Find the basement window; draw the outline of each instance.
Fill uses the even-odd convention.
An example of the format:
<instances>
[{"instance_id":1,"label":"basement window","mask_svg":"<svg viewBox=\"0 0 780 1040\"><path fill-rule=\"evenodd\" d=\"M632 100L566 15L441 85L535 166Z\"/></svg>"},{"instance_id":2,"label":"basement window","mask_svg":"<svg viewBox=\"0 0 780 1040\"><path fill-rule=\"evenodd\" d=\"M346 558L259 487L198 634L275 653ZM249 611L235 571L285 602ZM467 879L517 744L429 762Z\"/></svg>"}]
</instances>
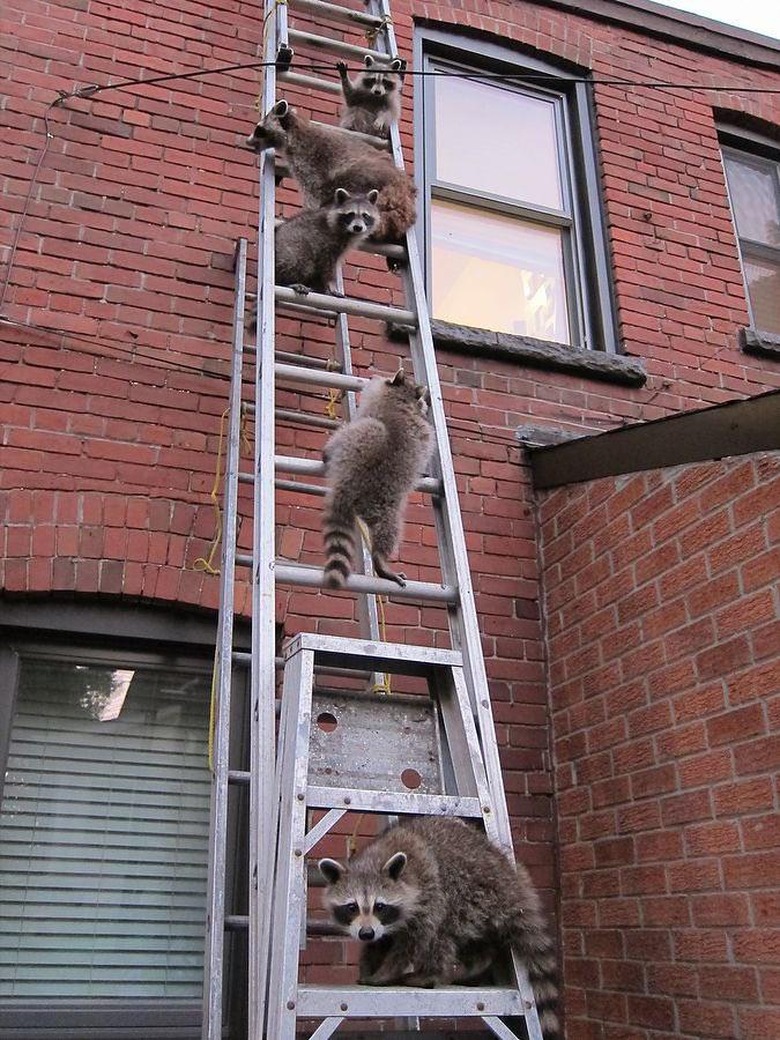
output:
<instances>
[{"instance_id":1,"label":"basement window","mask_svg":"<svg viewBox=\"0 0 780 1040\"><path fill-rule=\"evenodd\" d=\"M59 1035L79 1029L92 1036L113 1035L116 1028L148 1036L153 1028L193 1026L200 1021L209 847L210 781L207 753L211 675L208 663L152 654L68 648L22 642L18 651L0 650L0 794L0 1032L22 1036L50 1029Z\"/></svg>"},{"instance_id":2,"label":"basement window","mask_svg":"<svg viewBox=\"0 0 780 1040\"><path fill-rule=\"evenodd\" d=\"M738 242L752 328L775 336L780 335L780 158L767 150L751 150L725 142L722 150L729 196Z\"/></svg>"},{"instance_id":3,"label":"basement window","mask_svg":"<svg viewBox=\"0 0 780 1040\"><path fill-rule=\"evenodd\" d=\"M615 350L615 338L605 245L585 83L549 65L488 44L466 47L434 32L424 32L418 43L424 74L417 101L422 115L418 154L423 154L425 259L428 292L434 321L580 348Z\"/></svg>"}]
</instances>

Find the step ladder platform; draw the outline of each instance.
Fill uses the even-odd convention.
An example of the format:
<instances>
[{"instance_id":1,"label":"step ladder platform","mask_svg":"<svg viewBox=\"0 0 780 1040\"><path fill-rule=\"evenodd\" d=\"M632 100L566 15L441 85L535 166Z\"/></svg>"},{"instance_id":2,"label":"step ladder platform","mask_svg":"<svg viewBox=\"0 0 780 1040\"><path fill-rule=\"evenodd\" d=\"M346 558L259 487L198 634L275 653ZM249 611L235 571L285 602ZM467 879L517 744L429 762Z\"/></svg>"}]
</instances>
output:
<instances>
[{"instance_id":1,"label":"step ladder platform","mask_svg":"<svg viewBox=\"0 0 780 1040\"><path fill-rule=\"evenodd\" d=\"M300 1017L322 1017L345 1016L351 1018L396 1017L401 1006L408 1016L440 1017L507 1016L524 1017L526 1012L522 998L517 989L505 987L481 987L452 986L436 988L306 985L299 985L296 1013Z\"/></svg>"},{"instance_id":2,"label":"step ladder platform","mask_svg":"<svg viewBox=\"0 0 780 1040\"><path fill-rule=\"evenodd\" d=\"M394 794L364 789L332 788L310 784L307 790L307 803L310 809L339 808L359 812L383 815L452 816L474 819L483 818L485 813L479 798L467 796L417 794L413 792Z\"/></svg>"},{"instance_id":3,"label":"step ladder platform","mask_svg":"<svg viewBox=\"0 0 780 1040\"><path fill-rule=\"evenodd\" d=\"M403 644L380 642L310 633L300 633L293 637L282 650L286 661L301 651L314 651L316 662L358 670L385 671L394 674L430 676L437 667L462 667L462 655L457 651Z\"/></svg>"}]
</instances>

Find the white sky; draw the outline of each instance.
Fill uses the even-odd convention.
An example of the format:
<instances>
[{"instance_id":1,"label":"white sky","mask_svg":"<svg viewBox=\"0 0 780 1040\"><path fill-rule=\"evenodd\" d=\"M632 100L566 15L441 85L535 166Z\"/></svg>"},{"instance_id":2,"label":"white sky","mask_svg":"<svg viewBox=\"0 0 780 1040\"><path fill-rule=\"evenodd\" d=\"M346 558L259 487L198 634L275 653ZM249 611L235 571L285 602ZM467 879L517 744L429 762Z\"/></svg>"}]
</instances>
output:
<instances>
[{"instance_id":1,"label":"white sky","mask_svg":"<svg viewBox=\"0 0 780 1040\"><path fill-rule=\"evenodd\" d=\"M672 7L735 26L778 39L780 38L780 3L776 0L658 0L666 6Z\"/></svg>"}]
</instances>

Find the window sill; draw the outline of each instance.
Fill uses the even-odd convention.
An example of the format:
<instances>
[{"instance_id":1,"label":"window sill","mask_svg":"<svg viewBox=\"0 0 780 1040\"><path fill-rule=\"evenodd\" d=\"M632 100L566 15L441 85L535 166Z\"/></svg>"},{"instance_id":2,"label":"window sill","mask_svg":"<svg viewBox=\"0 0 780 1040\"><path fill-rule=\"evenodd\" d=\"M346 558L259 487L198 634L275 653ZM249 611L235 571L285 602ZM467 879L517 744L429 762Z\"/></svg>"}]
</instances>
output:
<instances>
[{"instance_id":1,"label":"window sill","mask_svg":"<svg viewBox=\"0 0 780 1040\"><path fill-rule=\"evenodd\" d=\"M528 337L490 331L433 320L431 324L434 343L438 347L487 358L499 358L549 370L561 371L587 378L636 387L643 386L647 379L647 372L641 359L580 349ZM400 338L408 334L408 330L402 325L391 325L388 330L391 338Z\"/></svg>"},{"instance_id":2,"label":"window sill","mask_svg":"<svg viewBox=\"0 0 780 1040\"><path fill-rule=\"evenodd\" d=\"M780 360L780 335L761 331L749 327L740 329L739 334L739 340L741 348L747 354L776 360Z\"/></svg>"}]
</instances>

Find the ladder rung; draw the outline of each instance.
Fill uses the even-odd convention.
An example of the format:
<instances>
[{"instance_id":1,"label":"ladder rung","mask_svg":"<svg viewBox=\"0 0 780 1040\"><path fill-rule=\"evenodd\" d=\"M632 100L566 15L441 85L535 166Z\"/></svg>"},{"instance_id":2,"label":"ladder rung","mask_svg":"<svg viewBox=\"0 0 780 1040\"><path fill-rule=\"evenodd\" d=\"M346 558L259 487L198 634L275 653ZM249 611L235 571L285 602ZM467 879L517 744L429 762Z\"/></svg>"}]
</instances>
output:
<instances>
[{"instance_id":1,"label":"ladder rung","mask_svg":"<svg viewBox=\"0 0 780 1040\"><path fill-rule=\"evenodd\" d=\"M295 11L307 11L323 19L338 22L354 23L374 28L382 28L385 23L382 18L321 0L293 0L291 5Z\"/></svg>"},{"instance_id":2,"label":"ladder rung","mask_svg":"<svg viewBox=\"0 0 780 1040\"><path fill-rule=\"evenodd\" d=\"M313 415L309 413L285 409L276 409L276 417L281 420L286 420L316 427L332 430L337 428L342 424L337 420L330 419L324 416Z\"/></svg>"},{"instance_id":3,"label":"ladder rung","mask_svg":"<svg viewBox=\"0 0 780 1040\"><path fill-rule=\"evenodd\" d=\"M277 455L275 459L275 468L277 472L290 473L301 476L325 476L325 464L321 460ZM415 485L416 489L431 494L441 494L441 482L435 478L423 477ZM325 490L324 485L321 489L322 494Z\"/></svg>"},{"instance_id":4,"label":"ladder rung","mask_svg":"<svg viewBox=\"0 0 780 1040\"><path fill-rule=\"evenodd\" d=\"M276 363L275 368L275 374L278 379L290 382L346 390L361 391L370 380L363 378L336 372L320 371L303 368L296 365L288 365ZM253 405L249 410L253 410Z\"/></svg>"},{"instance_id":5,"label":"ladder rung","mask_svg":"<svg viewBox=\"0 0 780 1040\"><path fill-rule=\"evenodd\" d=\"M357 593L371 593L398 598L444 603L454 603L458 600L457 591L454 587L414 581L409 581L404 588L390 580L356 574L352 574L347 581L346 589ZM283 561L277 561L275 569L276 581L297 587L324 588L324 571L320 568ZM241 564L251 566L251 557L241 557ZM239 562L238 554L235 561Z\"/></svg>"},{"instance_id":6,"label":"ladder rung","mask_svg":"<svg viewBox=\"0 0 780 1040\"><path fill-rule=\"evenodd\" d=\"M319 664L315 664L314 669L315 674L345 677L362 678L367 680L373 676L371 672L358 668L338 667ZM234 663L247 667L251 666L251 653L242 651L234 651L232 658ZM284 667L285 659L280 656L275 658L275 667L279 669Z\"/></svg>"},{"instance_id":7,"label":"ladder rung","mask_svg":"<svg viewBox=\"0 0 780 1040\"><path fill-rule=\"evenodd\" d=\"M347 135L354 139L358 139L374 147L379 150L389 150L391 146L389 141L385 138L381 138L375 135L363 133L342 127L338 124L326 123L313 120L312 125L331 131Z\"/></svg>"},{"instance_id":8,"label":"ladder rung","mask_svg":"<svg viewBox=\"0 0 780 1040\"><path fill-rule=\"evenodd\" d=\"M444 1017L501 1016L525 1017L526 1010L519 990L502 987L477 987L457 986L426 989L412 987L330 986L302 985L297 988L297 1017L364 1017L368 1018L397 1016L401 1007L405 1016Z\"/></svg>"},{"instance_id":9,"label":"ladder rung","mask_svg":"<svg viewBox=\"0 0 780 1040\"><path fill-rule=\"evenodd\" d=\"M244 930L248 929L249 919L247 915L226 915L224 919L224 925L227 930L235 931L240 930Z\"/></svg>"},{"instance_id":10,"label":"ladder rung","mask_svg":"<svg viewBox=\"0 0 780 1040\"><path fill-rule=\"evenodd\" d=\"M281 351L276 351L274 356L277 361L294 364L300 364L306 367L324 369L330 371L340 371L343 367L341 363L333 360Z\"/></svg>"},{"instance_id":11,"label":"ladder rung","mask_svg":"<svg viewBox=\"0 0 780 1040\"><path fill-rule=\"evenodd\" d=\"M293 304L299 309L340 313L416 326L416 317L413 311L346 297L339 297L324 293L311 292L306 295L301 295L289 287L275 286L275 298L279 304Z\"/></svg>"},{"instance_id":12,"label":"ladder rung","mask_svg":"<svg viewBox=\"0 0 780 1040\"><path fill-rule=\"evenodd\" d=\"M239 785L248 785L250 781L250 772L243 770L229 770L228 777L229 782Z\"/></svg>"},{"instance_id":13,"label":"ladder rung","mask_svg":"<svg viewBox=\"0 0 780 1040\"><path fill-rule=\"evenodd\" d=\"M280 73L278 78L281 83L285 85L298 86L302 87L339 95L342 93L340 83L295 72L289 72Z\"/></svg>"},{"instance_id":14,"label":"ladder rung","mask_svg":"<svg viewBox=\"0 0 780 1040\"><path fill-rule=\"evenodd\" d=\"M367 53L378 63L387 64L389 59L386 53L347 43L329 37L300 30L291 30L288 35L291 43L310 46L320 49L325 49L334 53L354 58L361 62Z\"/></svg>"},{"instance_id":15,"label":"ladder rung","mask_svg":"<svg viewBox=\"0 0 780 1040\"><path fill-rule=\"evenodd\" d=\"M330 787L308 784L306 799L308 808L336 808L390 815L402 814L483 818L483 809L478 798L450 795L419 794L412 792L386 792L359 789Z\"/></svg>"}]
</instances>

